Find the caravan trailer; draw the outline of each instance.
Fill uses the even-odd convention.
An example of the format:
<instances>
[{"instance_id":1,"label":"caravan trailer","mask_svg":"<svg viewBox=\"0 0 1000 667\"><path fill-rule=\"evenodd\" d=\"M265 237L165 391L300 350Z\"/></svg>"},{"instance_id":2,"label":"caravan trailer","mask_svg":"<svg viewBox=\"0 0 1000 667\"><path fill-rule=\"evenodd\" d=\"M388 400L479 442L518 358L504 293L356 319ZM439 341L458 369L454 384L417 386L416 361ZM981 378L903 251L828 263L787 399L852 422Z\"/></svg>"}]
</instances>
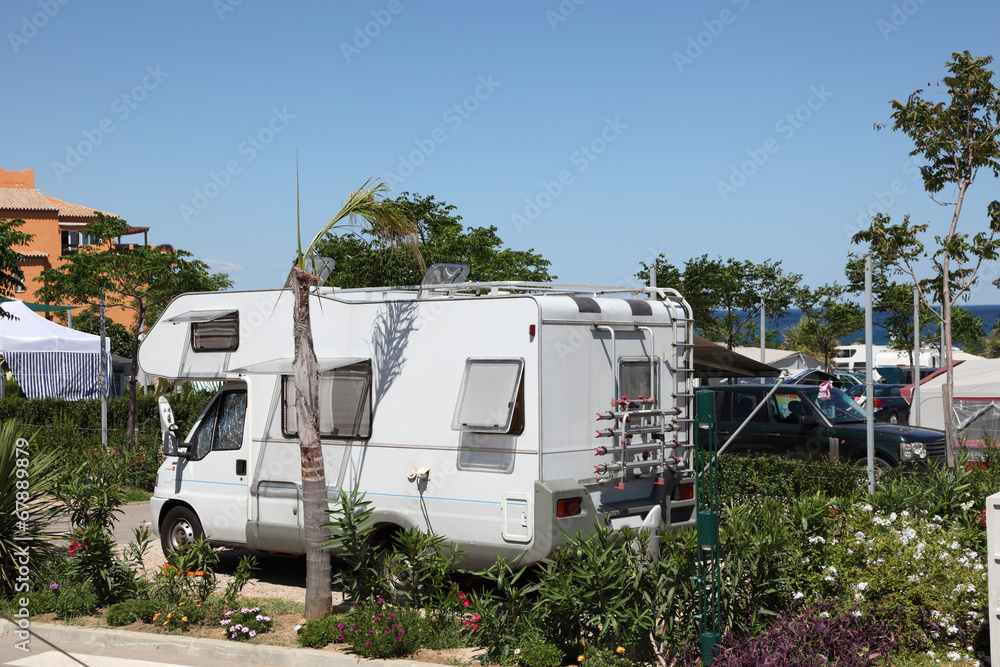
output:
<instances>
[{"instance_id":1,"label":"caravan trailer","mask_svg":"<svg viewBox=\"0 0 1000 667\"><path fill-rule=\"evenodd\" d=\"M673 290L536 283L499 282L426 285L418 288L318 289L309 302L319 374L319 424L326 481L332 499L339 490L364 492L374 507L374 522L384 531L415 527L444 537L466 553L466 567L487 566L500 555L524 565L545 558L570 535L592 530L597 523L665 530L694 525L692 320L689 305ZM292 293L286 290L185 294L172 301L142 342L138 362L146 374L178 381L221 381L221 388L181 443L174 443L158 472L151 505L152 523L166 553L200 534L218 545L293 554L305 553L297 416L294 407Z\"/></svg>"}]
</instances>

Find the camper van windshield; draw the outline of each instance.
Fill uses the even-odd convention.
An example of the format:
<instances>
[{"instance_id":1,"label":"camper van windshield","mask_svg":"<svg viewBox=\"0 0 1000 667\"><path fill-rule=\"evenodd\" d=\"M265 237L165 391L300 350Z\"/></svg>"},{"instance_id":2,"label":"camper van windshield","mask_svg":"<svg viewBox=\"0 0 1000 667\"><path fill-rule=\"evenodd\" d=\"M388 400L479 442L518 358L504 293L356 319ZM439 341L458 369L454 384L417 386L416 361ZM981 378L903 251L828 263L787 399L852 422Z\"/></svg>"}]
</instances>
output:
<instances>
[{"instance_id":1,"label":"camper van windshield","mask_svg":"<svg viewBox=\"0 0 1000 667\"><path fill-rule=\"evenodd\" d=\"M212 450L236 450L242 447L247 397L246 390L234 390L220 393L206 410L190 440L191 459L196 460L203 458Z\"/></svg>"}]
</instances>

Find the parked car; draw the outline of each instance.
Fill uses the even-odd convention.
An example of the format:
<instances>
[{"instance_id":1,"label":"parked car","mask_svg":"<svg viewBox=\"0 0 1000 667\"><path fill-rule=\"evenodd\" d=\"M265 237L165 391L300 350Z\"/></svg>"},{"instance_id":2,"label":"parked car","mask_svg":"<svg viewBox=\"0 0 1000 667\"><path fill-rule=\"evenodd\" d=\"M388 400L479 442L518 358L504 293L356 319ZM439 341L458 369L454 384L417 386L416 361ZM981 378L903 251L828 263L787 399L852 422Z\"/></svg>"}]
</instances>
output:
<instances>
[{"instance_id":1,"label":"parked car","mask_svg":"<svg viewBox=\"0 0 1000 667\"><path fill-rule=\"evenodd\" d=\"M908 423L910 405L900 392L900 388L908 385L898 384L873 384L873 398L874 418L879 421L894 424L900 423L904 424ZM866 390L864 384L847 388L846 393L862 406L865 406Z\"/></svg>"},{"instance_id":2,"label":"parked car","mask_svg":"<svg viewBox=\"0 0 1000 667\"><path fill-rule=\"evenodd\" d=\"M788 384L817 385L827 381L832 382L834 386L844 391L863 382L856 374L850 372L837 370L829 372L819 369L805 369L784 382Z\"/></svg>"},{"instance_id":3,"label":"parked car","mask_svg":"<svg viewBox=\"0 0 1000 667\"><path fill-rule=\"evenodd\" d=\"M827 397L821 397L819 386L783 384L768 398L773 385L738 385L710 387L715 393L715 404L720 448L735 434L733 440L726 448L727 452L771 454L803 459L830 458L867 464L866 411L840 389L831 388ZM945 462L945 439L943 431L880 422L875 424L875 446L876 466L886 468L931 458Z\"/></svg>"}]
</instances>

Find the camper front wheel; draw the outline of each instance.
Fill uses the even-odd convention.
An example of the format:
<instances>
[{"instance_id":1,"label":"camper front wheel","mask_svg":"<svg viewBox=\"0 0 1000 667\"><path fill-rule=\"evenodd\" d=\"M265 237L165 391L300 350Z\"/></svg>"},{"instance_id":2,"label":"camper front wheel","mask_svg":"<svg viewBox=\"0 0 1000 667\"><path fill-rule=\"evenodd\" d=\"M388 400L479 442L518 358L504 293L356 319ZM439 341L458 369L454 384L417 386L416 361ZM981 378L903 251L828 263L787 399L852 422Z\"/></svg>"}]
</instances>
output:
<instances>
[{"instance_id":1,"label":"camper front wheel","mask_svg":"<svg viewBox=\"0 0 1000 667\"><path fill-rule=\"evenodd\" d=\"M160 528L162 550L167 556L178 549L181 545L203 536L203 531L201 523L196 514L186 506L175 506L166 515Z\"/></svg>"}]
</instances>

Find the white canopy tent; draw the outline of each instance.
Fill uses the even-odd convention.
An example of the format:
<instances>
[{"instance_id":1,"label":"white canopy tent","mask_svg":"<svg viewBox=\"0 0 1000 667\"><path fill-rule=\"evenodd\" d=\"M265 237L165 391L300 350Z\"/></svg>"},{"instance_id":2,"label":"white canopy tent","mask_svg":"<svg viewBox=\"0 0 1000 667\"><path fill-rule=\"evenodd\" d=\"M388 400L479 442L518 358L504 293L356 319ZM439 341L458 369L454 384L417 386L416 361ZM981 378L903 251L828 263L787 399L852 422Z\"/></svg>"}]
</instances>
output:
<instances>
[{"instance_id":1,"label":"white canopy tent","mask_svg":"<svg viewBox=\"0 0 1000 667\"><path fill-rule=\"evenodd\" d=\"M100 337L73 330L48 320L29 309L22 301L0 302L0 307L15 318L0 318L0 352L26 396L30 398L50 397L76 400L100 397L101 350ZM110 369L110 353L103 372L107 375ZM110 351L110 342L106 340L106 349Z\"/></svg>"},{"instance_id":2,"label":"white canopy tent","mask_svg":"<svg viewBox=\"0 0 1000 667\"><path fill-rule=\"evenodd\" d=\"M971 450L979 447L984 439L984 434L993 439L1000 439L1000 359L972 358L956 363L954 367L953 421L958 439L964 438ZM946 381L946 374L942 371L922 381L920 387L920 427L943 428L944 420L942 388Z\"/></svg>"}]
</instances>

